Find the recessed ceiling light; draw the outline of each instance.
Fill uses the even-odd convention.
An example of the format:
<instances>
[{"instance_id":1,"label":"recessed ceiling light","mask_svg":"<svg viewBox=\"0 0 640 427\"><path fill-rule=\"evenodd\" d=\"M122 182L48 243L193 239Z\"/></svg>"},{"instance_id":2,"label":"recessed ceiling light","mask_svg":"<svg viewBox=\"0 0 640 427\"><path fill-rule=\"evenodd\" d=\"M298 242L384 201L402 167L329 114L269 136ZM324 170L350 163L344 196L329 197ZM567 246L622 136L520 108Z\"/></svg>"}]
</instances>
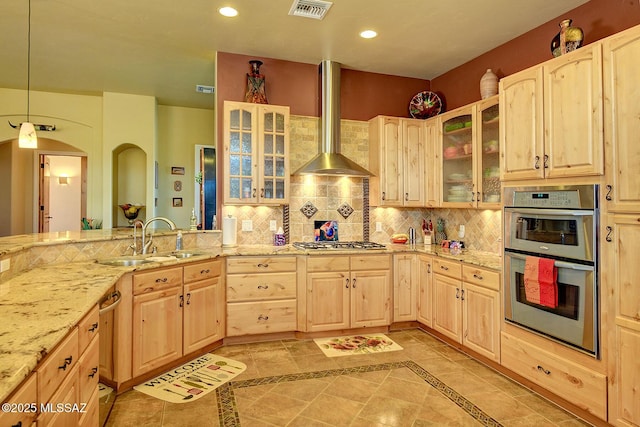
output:
<instances>
[{"instance_id":1,"label":"recessed ceiling light","mask_svg":"<svg viewBox=\"0 0 640 427\"><path fill-rule=\"evenodd\" d=\"M361 37L367 39L373 38L377 36L377 32L373 30L365 30L360 33L360 35Z\"/></svg>"},{"instance_id":2,"label":"recessed ceiling light","mask_svg":"<svg viewBox=\"0 0 640 427\"><path fill-rule=\"evenodd\" d=\"M238 11L235 9L231 7L223 7L219 9L219 13L222 15L226 17L234 17L238 15Z\"/></svg>"}]
</instances>

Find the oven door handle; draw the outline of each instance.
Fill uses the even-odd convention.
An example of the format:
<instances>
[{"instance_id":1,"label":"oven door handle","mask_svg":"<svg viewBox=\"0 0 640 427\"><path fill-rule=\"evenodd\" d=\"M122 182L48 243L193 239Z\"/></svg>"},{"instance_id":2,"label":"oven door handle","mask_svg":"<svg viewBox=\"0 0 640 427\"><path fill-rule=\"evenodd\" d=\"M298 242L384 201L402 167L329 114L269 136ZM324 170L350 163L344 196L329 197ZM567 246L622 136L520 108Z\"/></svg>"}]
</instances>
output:
<instances>
[{"instance_id":1,"label":"oven door handle","mask_svg":"<svg viewBox=\"0 0 640 427\"><path fill-rule=\"evenodd\" d=\"M505 211L508 212L519 214L535 215L539 216L550 215L573 216L594 216L594 210L573 210L551 209L537 209L527 208L505 207Z\"/></svg>"},{"instance_id":2,"label":"oven door handle","mask_svg":"<svg viewBox=\"0 0 640 427\"><path fill-rule=\"evenodd\" d=\"M557 268L566 268L575 270L586 271L593 271L595 267L591 266L566 262L560 261L555 261L554 263Z\"/></svg>"}]
</instances>

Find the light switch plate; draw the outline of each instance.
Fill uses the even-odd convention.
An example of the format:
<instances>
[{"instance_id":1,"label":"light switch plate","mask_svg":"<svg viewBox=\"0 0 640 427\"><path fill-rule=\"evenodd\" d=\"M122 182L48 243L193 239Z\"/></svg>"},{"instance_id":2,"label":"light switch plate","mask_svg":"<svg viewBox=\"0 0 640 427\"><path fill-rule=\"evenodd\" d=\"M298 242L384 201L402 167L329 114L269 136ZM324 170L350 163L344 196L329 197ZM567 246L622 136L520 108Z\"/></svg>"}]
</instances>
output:
<instances>
[{"instance_id":1,"label":"light switch plate","mask_svg":"<svg viewBox=\"0 0 640 427\"><path fill-rule=\"evenodd\" d=\"M277 231L277 221L275 220L270 220L269 226L269 230L274 232Z\"/></svg>"},{"instance_id":2,"label":"light switch plate","mask_svg":"<svg viewBox=\"0 0 640 427\"><path fill-rule=\"evenodd\" d=\"M376 230L374 231L378 232L382 232L383 231L382 228L382 222L376 222L375 224L376 226Z\"/></svg>"},{"instance_id":3,"label":"light switch plate","mask_svg":"<svg viewBox=\"0 0 640 427\"><path fill-rule=\"evenodd\" d=\"M10 258L8 258L0 261L0 272L8 271L10 268Z\"/></svg>"},{"instance_id":4,"label":"light switch plate","mask_svg":"<svg viewBox=\"0 0 640 427\"><path fill-rule=\"evenodd\" d=\"M253 229L252 224L252 220L242 220L242 231L252 231Z\"/></svg>"}]
</instances>

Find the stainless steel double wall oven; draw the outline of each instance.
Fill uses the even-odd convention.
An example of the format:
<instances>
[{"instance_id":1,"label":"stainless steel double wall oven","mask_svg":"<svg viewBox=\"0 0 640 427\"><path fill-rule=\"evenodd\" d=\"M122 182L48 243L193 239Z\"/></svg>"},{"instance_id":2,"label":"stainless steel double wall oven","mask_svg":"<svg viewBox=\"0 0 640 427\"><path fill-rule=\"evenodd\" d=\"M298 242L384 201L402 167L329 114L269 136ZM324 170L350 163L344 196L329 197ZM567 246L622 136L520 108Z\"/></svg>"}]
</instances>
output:
<instances>
[{"instance_id":1,"label":"stainless steel double wall oven","mask_svg":"<svg viewBox=\"0 0 640 427\"><path fill-rule=\"evenodd\" d=\"M548 337L599 358L599 325L598 254L597 250L599 214L597 185L581 186L504 188L504 237L505 317L507 321ZM524 276L527 257L535 257L552 259L557 270L557 305L551 307L530 302L526 297Z\"/></svg>"}]
</instances>

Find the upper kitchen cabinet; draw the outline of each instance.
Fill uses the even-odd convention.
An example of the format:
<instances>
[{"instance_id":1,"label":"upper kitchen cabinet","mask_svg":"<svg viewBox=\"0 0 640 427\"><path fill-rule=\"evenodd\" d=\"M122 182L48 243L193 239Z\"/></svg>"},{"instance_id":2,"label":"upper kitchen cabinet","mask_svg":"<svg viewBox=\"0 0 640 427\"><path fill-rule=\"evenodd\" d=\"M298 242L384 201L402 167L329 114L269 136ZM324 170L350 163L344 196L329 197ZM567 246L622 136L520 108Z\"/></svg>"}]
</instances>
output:
<instances>
[{"instance_id":1,"label":"upper kitchen cabinet","mask_svg":"<svg viewBox=\"0 0 640 427\"><path fill-rule=\"evenodd\" d=\"M429 183L425 174L426 156L425 122L421 120L382 116L377 116L369 121L370 160L369 164L370 170L374 175L370 179L370 199L372 204L378 206L413 207L425 207L426 187Z\"/></svg>"},{"instance_id":2,"label":"upper kitchen cabinet","mask_svg":"<svg viewBox=\"0 0 640 427\"><path fill-rule=\"evenodd\" d=\"M611 212L640 212L640 175L637 170L640 163L640 146L637 142L640 131L640 84L638 80L638 68L640 64L640 27L636 27L605 39L603 43L603 58L605 101L605 132L606 186L604 190L606 202L604 207Z\"/></svg>"},{"instance_id":3,"label":"upper kitchen cabinet","mask_svg":"<svg viewBox=\"0 0 640 427\"><path fill-rule=\"evenodd\" d=\"M506 181L603 175L603 131L602 58L601 44L596 43L546 62L540 65L506 77L500 81L500 100L501 118L500 122L501 180Z\"/></svg>"},{"instance_id":4,"label":"upper kitchen cabinet","mask_svg":"<svg viewBox=\"0 0 640 427\"><path fill-rule=\"evenodd\" d=\"M226 101L224 105L224 204L261 205L278 205L287 203L289 195L289 107Z\"/></svg>"},{"instance_id":5,"label":"upper kitchen cabinet","mask_svg":"<svg viewBox=\"0 0 640 427\"><path fill-rule=\"evenodd\" d=\"M458 207L496 209L500 208L500 199L501 189L499 175L499 108L498 97L494 96L479 102L465 106L439 116L439 125L442 147L438 152L442 153L440 175L442 182L442 204L448 207Z\"/></svg>"}]
</instances>

